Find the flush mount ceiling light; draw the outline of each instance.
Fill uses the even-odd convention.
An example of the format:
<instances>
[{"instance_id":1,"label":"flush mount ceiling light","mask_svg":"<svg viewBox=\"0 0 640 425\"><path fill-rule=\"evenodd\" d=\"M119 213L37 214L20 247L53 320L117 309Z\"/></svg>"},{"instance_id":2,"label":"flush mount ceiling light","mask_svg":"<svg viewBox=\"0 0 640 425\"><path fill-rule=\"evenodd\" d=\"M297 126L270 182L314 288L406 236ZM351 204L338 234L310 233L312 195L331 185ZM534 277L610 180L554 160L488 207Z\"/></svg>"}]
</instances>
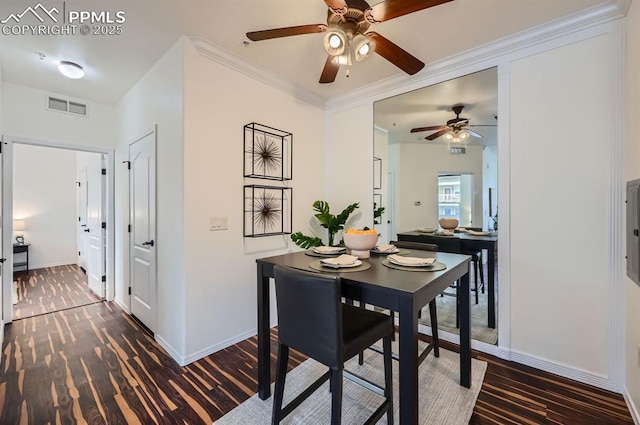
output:
<instances>
[{"instance_id":1,"label":"flush mount ceiling light","mask_svg":"<svg viewBox=\"0 0 640 425\"><path fill-rule=\"evenodd\" d=\"M85 73L83 67L73 62L67 61L61 61L58 66L58 70L66 77L72 79L79 79L84 77Z\"/></svg>"}]
</instances>

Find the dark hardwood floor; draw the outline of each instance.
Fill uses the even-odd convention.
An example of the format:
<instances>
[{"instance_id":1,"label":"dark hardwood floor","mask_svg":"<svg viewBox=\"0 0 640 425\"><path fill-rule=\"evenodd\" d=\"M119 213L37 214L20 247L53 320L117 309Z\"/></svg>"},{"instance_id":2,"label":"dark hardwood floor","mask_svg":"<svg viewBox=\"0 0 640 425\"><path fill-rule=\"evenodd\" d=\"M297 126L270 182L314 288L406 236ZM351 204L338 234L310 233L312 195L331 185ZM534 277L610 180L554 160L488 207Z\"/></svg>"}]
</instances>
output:
<instances>
[{"instance_id":1,"label":"dark hardwood floor","mask_svg":"<svg viewBox=\"0 0 640 425\"><path fill-rule=\"evenodd\" d=\"M250 338L184 367L179 367L150 336L113 303L101 302L15 321L5 327L0 380L0 424L210 424L255 393L257 388L256 337ZM480 353L475 353L475 357L488 362L488 369L470 424L634 424L621 396ZM275 376L275 330L272 334L272 376ZM294 367L305 359L294 352L290 367ZM450 349L456 349L452 344L443 343Z\"/></svg>"},{"instance_id":2,"label":"dark hardwood floor","mask_svg":"<svg viewBox=\"0 0 640 425\"><path fill-rule=\"evenodd\" d=\"M17 304L14 304L14 319L20 319L51 312L85 305L101 301L99 297L90 291L87 285L87 276L76 264L67 265L45 268L34 269L27 272L22 271L14 273L14 280L17 291Z\"/></svg>"}]
</instances>

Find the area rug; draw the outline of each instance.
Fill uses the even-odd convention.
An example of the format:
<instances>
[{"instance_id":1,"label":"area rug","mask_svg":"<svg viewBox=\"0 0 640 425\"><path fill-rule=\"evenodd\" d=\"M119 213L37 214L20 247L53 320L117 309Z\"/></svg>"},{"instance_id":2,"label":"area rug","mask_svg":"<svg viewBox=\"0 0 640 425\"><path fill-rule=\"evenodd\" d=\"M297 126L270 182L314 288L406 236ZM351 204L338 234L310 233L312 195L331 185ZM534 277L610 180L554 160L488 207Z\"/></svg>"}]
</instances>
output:
<instances>
[{"instance_id":1,"label":"area rug","mask_svg":"<svg viewBox=\"0 0 640 425\"><path fill-rule=\"evenodd\" d=\"M472 384L470 390L459 385L459 356L453 352L441 349L439 359L429 355L419 368L419 424L428 424L465 425L469 423L478 394L480 390L487 366L485 361L472 360ZM381 403L382 397L344 378L342 424L362 424ZM330 424L331 398L328 381L283 420L281 424ZM270 424L273 399L261 400L256 394L213 424L222 425ZM307 360L287 374L284 399L284 405L326 371L326 367L312 360ZM356 357L347 363L347 370L364 377L379 385L383 385L383 376L382 355L367 350L364 365L359 366ZM398 364L394 361L393 365L394 385L394 412L395 424L399 423L398 414ZM386 415L377 424L386 424Z\"/></svg>"},{"instance_id":2,"label":"area rug","mask_svg":"<svg viewBox=\"0 0 640 425\"><path fill-rule=\"evenodd\" d=\"M493 329L488 327L488 296L486 290L485 294L479 293L479 302L475 305L475 292L470 292L471 312L471 331L472 339L484 342L493 345L497 344L498 336L497 326ZM438 325L438 329L454 334L459 335L459 329L455 327L456 315L456 307L455 288L450 288L445 292L453 294L450 296L436 297ZM429 311L426 305L422 312L422 316L419 322L430 327Z\"/></svg>"}]
</instances>

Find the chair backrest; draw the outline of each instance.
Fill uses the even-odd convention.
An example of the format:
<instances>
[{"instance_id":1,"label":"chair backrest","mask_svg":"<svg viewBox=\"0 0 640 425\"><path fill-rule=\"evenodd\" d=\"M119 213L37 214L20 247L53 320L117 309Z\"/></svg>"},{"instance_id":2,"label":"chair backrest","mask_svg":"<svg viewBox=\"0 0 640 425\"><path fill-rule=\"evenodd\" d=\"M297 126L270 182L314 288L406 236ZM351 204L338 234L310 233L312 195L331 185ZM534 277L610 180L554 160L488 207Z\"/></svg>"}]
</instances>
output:
<instances>
[{"instance_id":1,"label":"chair backrest","mask_svg":"<svg viewBox=\"0 0 640 425\"><path fill-rule=\"evenodd\" d=\"M274 272L278 318L278 335L280 343L284 344L330 367L336 367L342 363L343 355L342 309L341 302L341 281L339 277L330 276L302 271L280 266L274 266Z\"/></svg>"},{"instance_id":2,"label":"chair backrest","mask_svg":"<svg viewBox=\"0 0 640 425\"><path fill-rule=\"evenodd\" d=\"M398 248L412 249L428 251L438 251L438 245L429 243L416 242L408 241L390 241L390 244L394 245Z\"/></svg>"},{"instance_id":3,"label":"chair backrest","mask_svg":"<svg viewBox=\"0 0 640 425\"><path fill-rule=\"evenodd\" d=\"M458 237L444 236L434 236L431 242L436 243L439 251L443 252L454 253L461 253L462 251L461 241Z\"/></svg>"}]
</instances>

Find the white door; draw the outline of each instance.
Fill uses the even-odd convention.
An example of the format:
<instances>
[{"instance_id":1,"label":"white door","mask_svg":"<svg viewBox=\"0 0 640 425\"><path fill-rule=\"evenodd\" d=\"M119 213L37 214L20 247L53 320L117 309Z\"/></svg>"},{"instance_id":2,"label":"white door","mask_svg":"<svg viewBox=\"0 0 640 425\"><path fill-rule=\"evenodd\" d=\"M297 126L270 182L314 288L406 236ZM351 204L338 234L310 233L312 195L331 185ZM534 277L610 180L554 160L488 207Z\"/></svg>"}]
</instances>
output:
<instances>
[{"instance_id":1,"label":"white door","mask_svg":"<svg viewBox=\"0 0 640 425\"><path fill-rule=\"evenodd\" d=\"M87 191L88 187L87 176L87 170L84 166L78 173L78 186L77 203L78 221L77 226L78 254L78 266L87 271L87 242L89 229L87 223L87 214L88 204Z\"/></svg>"},{"instance_id":2,"label":"white door","mask_svg":"<svg viewBox=\"0 0 640 425\"><path fill-rule=\"evenodd\" d=\"M105 175L103 175L103 165L102 158L98 157L87 162L87 230L87 254L86 267L89 288L99 296L105 298L105 265L104 256L105 248L104 244L105 240L105 229L103 226L104 215L103 204L103 195L105 192Z\"/></svg>"},{"instance_id":3,"label":"white door","mask_svg":"<svg viewBox=\"0 0 640 425\"><path fill-rule=\"evenodd\" d=\"M156 205L156 175L155 130L140 138L129 145L130 175L130 221L131 225L130 244L131 313L154 333L156 328L156 240L156 225L155 221Z\"/></svg>"}]
</instances>

